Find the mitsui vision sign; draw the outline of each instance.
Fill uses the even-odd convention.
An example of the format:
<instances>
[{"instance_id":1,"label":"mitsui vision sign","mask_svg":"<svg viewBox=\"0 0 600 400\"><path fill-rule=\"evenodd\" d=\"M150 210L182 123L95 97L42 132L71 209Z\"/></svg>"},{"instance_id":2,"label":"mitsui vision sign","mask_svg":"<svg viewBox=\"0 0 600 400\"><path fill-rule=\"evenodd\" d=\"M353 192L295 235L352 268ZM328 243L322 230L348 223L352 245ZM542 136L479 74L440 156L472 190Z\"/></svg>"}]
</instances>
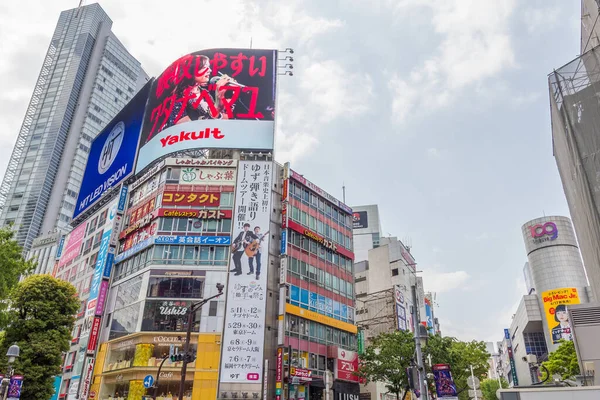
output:
<instances>
[{"instance_id":1,"label":"mitsui vision sign","mask_svg":"<svg viewBox=\"0 0 600 400\"><path fill-rule=\"evenodd\" d=\"M150 81L121 111L92 142L82 183L79 193L73 217L75 219L101 198L104 193L116 186L133 172L145 106L150 86Z\"/></svg>"}]
</instances>

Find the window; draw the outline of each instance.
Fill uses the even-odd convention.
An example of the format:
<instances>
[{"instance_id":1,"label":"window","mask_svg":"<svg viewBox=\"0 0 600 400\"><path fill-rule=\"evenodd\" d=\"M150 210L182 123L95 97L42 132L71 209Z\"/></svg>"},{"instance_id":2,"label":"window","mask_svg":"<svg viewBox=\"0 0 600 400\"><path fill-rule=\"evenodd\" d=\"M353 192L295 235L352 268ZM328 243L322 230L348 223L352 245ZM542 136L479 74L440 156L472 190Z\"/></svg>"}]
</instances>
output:
<instances>
[{"instance_id":1,"label":"window","mask_svg":"<svg viewBox=\"0 0 600 400\"><path fill-rule=\"evenodd\" d=\"M209 316L217 316L217 311L218 301L211 301L209 304Z\"/></svg>"},{"instance_id":2,"label":"window","mask_svg":"<svg viewBox=\"0 0 600 400\"><path fill-rule=\"evenodd\" d=\"M148 286L148 297L175 298L202 298L204 279L197 277L175 277L163 276L161 277L151 277Z\"/></svg>"},{"instance_id":3,"label":"window","mask_svg":"<svg viewBox=\"0 0 600 400\"><path fill-rule=\"evenodd\" d=\"M398 276L399 274L399 272L397 268L393 269L392 270L392 276Z\"/></svg>"}]
</instances>

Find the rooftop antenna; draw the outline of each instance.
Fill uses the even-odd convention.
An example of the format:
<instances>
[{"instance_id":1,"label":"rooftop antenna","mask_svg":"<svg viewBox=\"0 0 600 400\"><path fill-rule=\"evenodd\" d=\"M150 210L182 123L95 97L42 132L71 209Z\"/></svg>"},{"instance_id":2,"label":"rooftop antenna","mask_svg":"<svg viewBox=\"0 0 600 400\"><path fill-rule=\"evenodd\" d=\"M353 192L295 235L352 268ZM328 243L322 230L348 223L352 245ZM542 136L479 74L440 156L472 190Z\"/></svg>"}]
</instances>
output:
<instances>
[{"instance_id":1,"label":"rooftop antenna","mask_svg":"<svg viewBox=\"0 0 600 400\"><path fill-rule=\"evenodd\" d=\"M80 10L83 5L84 1L85 0L80 0L77 9L75 17L78 18L79 16Z\"/></svg>"},{"instance_id":2,"label":"rooftop antenna","mask_svg":"<svg viewBox=\"0 0 600 400\"><path fill-rule=\"evenodd\" d=\"M346 200L345 193L346 193L345 188L345 184L343 181L342 191L343 189L343 203L346 204Z\"/></svg>"},{"instance_id":3,"label":"rooftop antenna","mask_svg":"<svg viewBox=\"0 0 600 400\"><path fill-rule=\"evenodd\" d=\"M252 49L253 42L253 38L251 36L250 41L250 49Z\"/></svg>"}]
</instances>

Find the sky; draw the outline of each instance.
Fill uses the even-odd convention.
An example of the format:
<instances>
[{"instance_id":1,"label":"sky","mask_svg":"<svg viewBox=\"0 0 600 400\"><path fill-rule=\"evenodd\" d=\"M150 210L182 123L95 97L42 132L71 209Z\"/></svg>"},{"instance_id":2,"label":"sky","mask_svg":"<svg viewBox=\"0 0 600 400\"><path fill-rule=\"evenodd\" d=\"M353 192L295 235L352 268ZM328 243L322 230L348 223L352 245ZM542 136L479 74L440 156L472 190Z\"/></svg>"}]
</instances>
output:
<instances>
[{"instance_id":1,"label":"sky","mask_svg":"<svg viewBox=\"0 0 600 400\"><path fill-rule=\"evenodd\" d=\"M525 222L543 215L570 215L552 152L547 74L578 56L580 35L580 3L557 0L231 0L205 1L108 0L99 2L113 21L113 31L152 77L157 75L176 58L199 49L222 47L249 47L251 38L254 48L294 49L294 76L279 77L275 158L280 162L290 161L292 168L339 199L344 185L348 205L379 204L384 235L396 236L411 245L427 291L436 292L436 312L443 334L466 340L500 341L525 290L522 271L526 255L520 228ZM0 136L0 176L4 172L60 11L78 6L77 0L0 2Z\"/></svg>"}]
</instances>

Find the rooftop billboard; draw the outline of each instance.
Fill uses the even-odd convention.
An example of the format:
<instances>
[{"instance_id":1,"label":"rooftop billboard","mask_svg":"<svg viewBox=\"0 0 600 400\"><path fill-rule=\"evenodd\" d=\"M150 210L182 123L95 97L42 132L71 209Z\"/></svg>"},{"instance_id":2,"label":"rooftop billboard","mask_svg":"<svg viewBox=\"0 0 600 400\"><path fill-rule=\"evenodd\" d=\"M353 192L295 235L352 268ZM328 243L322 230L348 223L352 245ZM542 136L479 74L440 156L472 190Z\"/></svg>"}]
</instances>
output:
<instances>
[{"instance_id":1,"label":"rooftop billboard","mask_svg":"<svg viewBox=\"0 0 600 400\"><path fill-rule=\"evenodd\" d=\"M150 91L141 137L136 173L143 170L154 161L170 154L190 149L227 148L272 151L274 144L274 127L277 67L277 52L273 50L243 49L211 49L198 51L184 56L172 63L154 82Z\"/></svg>"}]
</instances>

